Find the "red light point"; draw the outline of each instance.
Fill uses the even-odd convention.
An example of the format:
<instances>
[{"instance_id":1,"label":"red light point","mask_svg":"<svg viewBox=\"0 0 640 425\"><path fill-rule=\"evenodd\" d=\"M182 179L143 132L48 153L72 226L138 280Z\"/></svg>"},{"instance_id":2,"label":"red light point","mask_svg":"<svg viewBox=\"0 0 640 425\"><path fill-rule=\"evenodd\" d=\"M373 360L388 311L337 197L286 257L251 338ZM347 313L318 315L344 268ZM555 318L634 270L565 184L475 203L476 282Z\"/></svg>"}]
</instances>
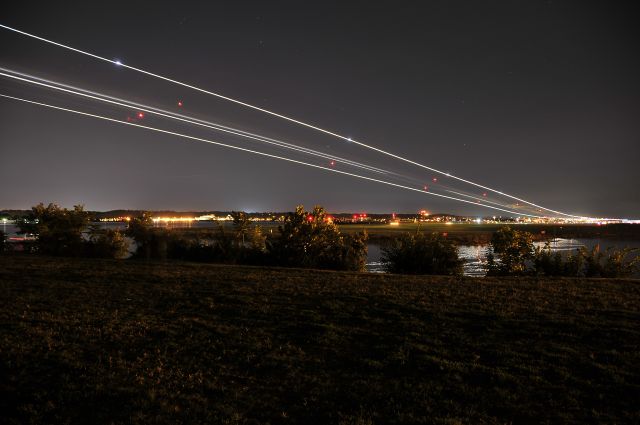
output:
<instances>
[{"instance_id":1,"label":"red light point","mask_svg":"<svg viewBox=\"0 0 640 425\"><path fill-rule=\"evenodd\" d=\"M143 112L139 112L138 111L137 116L139 119L143 119L144 118L144 114Z\"/></svg>"},{"instance_id":2,"label":"red light point","mask_svg":"<svg viewBox=\"0 0 640 425\"><path fill-rule=\"evenodd\" d=\"M431 180L433 180L433 182L437 182L437 178L435 177Z\"/></svg>"},{"instance_id":3,"label":"red light point","mask_svg":"<svg viewBox=\"0 0 640 425\"><path fill-rule=\"evenodd\" d=\"M423 189L424 191L428 191L428 187L426 184Z\"/></svg>"},{"instance_id":4,"label":"red light point","mask_svg":"<svg viewBox=\"0 0 640 425\"><path fill-rule=\"evenodd\" d=\"M182 101L178 101L177 104L180 108L181 107L183 106L183 102Z\"/></svg>"},{"instance_id":5,"label":"red light point","mask_svg":"<svg viewBox=\"0 0 640 425\"><path fill-rule=\"evenodd\" d=\"M487 195L486 191L484 194L483 192L483 197L486 197Z\"/></svg>"},{"instance_id":6,"label":"red light point","mask_svg":"<svg viewBox=\"0 0 640 425\"><path fill-rule=\"evenodd\" d=\"M335 166L335 161L332 160L330 163L330 167L331 165L332 167Z\"/></svg>"}]
</instances>

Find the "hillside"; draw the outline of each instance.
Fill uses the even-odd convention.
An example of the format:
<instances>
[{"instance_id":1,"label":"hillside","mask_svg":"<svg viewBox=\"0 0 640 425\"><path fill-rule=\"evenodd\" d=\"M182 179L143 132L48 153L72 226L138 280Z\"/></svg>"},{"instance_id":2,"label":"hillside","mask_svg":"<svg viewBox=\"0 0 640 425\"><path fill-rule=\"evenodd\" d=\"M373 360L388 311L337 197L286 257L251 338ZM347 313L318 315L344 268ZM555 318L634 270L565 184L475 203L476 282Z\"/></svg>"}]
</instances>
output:
<instances>
[{"instance_id":1,"label":"hillside","mask_svg":"<svg viewBox=\"0 0 640 425\"><path fill-rule=\"evenodd\" d=\"M264 423L531 423L640 422L640 282L632 280L526 279L487 279L401 276L176 263L154 263L0 256L0 407L5 423Z\"/></svg>"}]
</instances>

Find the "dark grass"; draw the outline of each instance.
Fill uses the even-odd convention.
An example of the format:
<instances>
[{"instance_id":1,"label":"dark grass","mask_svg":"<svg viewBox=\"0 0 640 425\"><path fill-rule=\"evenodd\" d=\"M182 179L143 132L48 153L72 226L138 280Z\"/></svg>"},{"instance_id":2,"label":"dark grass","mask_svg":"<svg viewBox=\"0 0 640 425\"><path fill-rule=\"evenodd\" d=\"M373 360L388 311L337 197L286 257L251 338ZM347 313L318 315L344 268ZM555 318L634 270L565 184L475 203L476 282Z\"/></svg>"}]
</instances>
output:
<instances>
[{"instance_id":1,"label":"dark grass","mask_svg":"<svg viewBox=\"0 0 640 425\"><path fill-rule=\"evenodd\" d=\"M548 240L554 238L599 238L607 240L615 240L635 242L640 240L640 225L632 224L612 224L599 226L594 224L531 224L503 223L499 224L485 223L457 223L449 225L437 222L403 222L398 226L392 226L386 223L350 223L337 225L340 231L347 234L351 234L366 231L371 242L383 242L393 238L400 237L403 233L419 231L427 233L447 233L448 238L458 243L465 244L485 244L489 243L494 232L507 226L532 233L535 240ZM216 238L219 234L216 222L209 227L173 227L172 231L187 237ZM277 238L279 235L277 227L282 223L261 222L256 224L261 226L264 234L270 238ZM222 225L226 232L233 232L233 227L231 223L227 222Z\"/></svg>"},{"instance_id":2,"label":"dark grass","mask_svg":"<svg viewBox=\"0 0 640 425\"><path fill-rule=\"evenodd\" d=\"M400 236L402 233L420 231L427 233L447 233L448 238L460 243L469 244L484 244L490 242L492 234L502 228L507 226L532 233L535 240L546 240L554 238L600 238L614 240L620 240L637 241L640 237L640 225L630 224L612 224L599 226L594 224L532 224L502 223L498 224L490 223L458 223L450 224L435 222L426 222L408 223L404 222L397 226L380 223L362 224L358 223L338 225L341 231L347 233L352 233L366 231L372 240L382 240Z\"/></svg>"},{"instance_id":3,"label":"dark grass","mask_svg":"<svg viewBox=\"0 0 640 425\"><path fill-rule=\"evenodd\" d=\"M0 410L3 423L352 423L639 423L640 415L640 282L631 280L537 279L488 279L398 276L175 263L57 259L14 256L0 258Z\"/></svg>"}]
</instances>

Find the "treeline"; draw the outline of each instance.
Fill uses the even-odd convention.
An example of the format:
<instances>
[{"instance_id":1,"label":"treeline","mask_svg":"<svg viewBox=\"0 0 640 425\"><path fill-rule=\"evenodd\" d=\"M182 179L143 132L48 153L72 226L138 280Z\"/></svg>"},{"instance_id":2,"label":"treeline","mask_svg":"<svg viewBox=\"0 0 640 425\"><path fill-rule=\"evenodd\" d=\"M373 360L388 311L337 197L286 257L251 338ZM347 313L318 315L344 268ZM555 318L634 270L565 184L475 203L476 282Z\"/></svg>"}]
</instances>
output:
<instances>
[{"instance_id":1,"label":"treeline","mask_svg":"<svg viewBox=\"0 0 640 425\"><path fill-rule=\"evenodd\" d=\"M321 206L317 206L311 211L305 211L303 205L287 214L275 237L267 237L259 226L253 225L245 212L232 212L233 224L231 232L220 226L214 232L187 234L170 229L155 227L148 212L132 218L123 232L90 224L90 214L79 205L70 210L52 204L32 207L31 213L16 222L22 233L37 236L25 250L47 255L84 257L123 258L130 255L134 258L150 260L177 260L218 263L360 271L365 269L367 254L367 233L350 235L342 234ZM640 257L632 258L633 249L580 249L569 253L553 252L549 243L542 248L534 246L532 233L505 227L492 234L486 270L488 276L515 276L624 277L633 275L639 263ZM383 249L382 261L387 272L408 274L462 275L464 262L459 256L456 244L441 234L408 233L387 242Z\"/></svg>"},{"instance_id":2,"label":"treeline","mask_svg":"<svg viewBox=\"0 0 640 425\"><path fill-rule=\"evenodd\" d=\"M131 219L123 232L90 224L90 214L80 206L76 206L72 209L61 208L54 204L39 204L32 208L31 213L16 222L22 234L35 234L36 238L26 250L46 255L83 257L122 258L128 256L133 244L132 257L142 259L178 260L238 264L362 271L365 267L367 254L366 233L347 235L341 234L336 225L332 223L324 209L318 206L311 211L305 211L303 206L298 206L295 211L287 214L284 223L278 227L279 237L267 238L259 226L253 225L245 212L233 212L233 231L225 231L221 225L213 235L189 237L170 229L154 227L150 214L146 213Z\"/></svg>"},{"instance_id":3,"label":"treeline","mask_svg":"<svg viewBox=\"0 0 640 425\"><path fill-rule=\"evenodd\" d=\"M125 234L133 239L137 246L135 257L149 259L173 259L233 264L259 265L359 271L364 270L367 254L366 233L347 235L341 234L336 225L332 223L324 209L318 205L311 211L305 211L303 206L298 206L295 211L287 214L284 223L278 227L278 237L268 238L263 233L260 226L253 225L245 212L232 212L233 222L233 229L230 233L220 226L214 235L208 235L204 238L197 234L192 237L187 238L169 229L154 228L149 216L145 214L131 220Z\"/></svg>"}]
</instances>

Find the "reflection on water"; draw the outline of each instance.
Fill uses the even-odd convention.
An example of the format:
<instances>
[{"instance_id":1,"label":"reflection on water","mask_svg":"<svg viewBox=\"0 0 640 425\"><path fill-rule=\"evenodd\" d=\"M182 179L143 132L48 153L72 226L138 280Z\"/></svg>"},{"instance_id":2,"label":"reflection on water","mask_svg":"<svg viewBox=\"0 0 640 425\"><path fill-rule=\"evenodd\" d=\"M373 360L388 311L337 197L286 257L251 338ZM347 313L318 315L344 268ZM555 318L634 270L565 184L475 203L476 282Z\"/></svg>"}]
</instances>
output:
<instances>
[{"instance_id":1,"label":"reflection on water","mask_svg":"<svg viewBox=\"0 0 640 425\"><path fill-rule=\"evenodd\" d=\"M487 245L462 245L458 247L458 254L463 260L463 274L470 276L483 276L487 273L484 268L486 263L487 254L489 253L489 249Z\"/></svg>"},{"instance_id":2,"label":"reflection on water","mask_svg":"<svg viewBox=\"0 0 640 425\"><path fill-rule=\"evenodd\" d=\"M381 246L376 244L368 244L368 249L366 269L367 271L377 273L383 273L384 271L383 262L382 264L381 259L382 253Z\"/></svg>"},{"instance_id":3,"label":"reflection on water","mask_svg":"<svg viewBox=\"0 0 640 425\"><path fill-rule=\"evenodd\" d=\"M590 249L597 245L603 249L610 247L621 249L627 247L636 248L640 248L640 241L627 241L592 239L562 239L558 238L550 241L550 246L552 251L568 252L578 250L581 246ZM489 250L488 245L459 245L458 250L460 258L464 261L463 266L463 274L467 276L483 276L486 274L485 267ZM368 244L369 249L366 270L370 272L384 272L384 268L381 261L382 251L380 245ZM540 247L544 247L545 242L535 242L533 246Z\"/></svg>"}]
</instances>

